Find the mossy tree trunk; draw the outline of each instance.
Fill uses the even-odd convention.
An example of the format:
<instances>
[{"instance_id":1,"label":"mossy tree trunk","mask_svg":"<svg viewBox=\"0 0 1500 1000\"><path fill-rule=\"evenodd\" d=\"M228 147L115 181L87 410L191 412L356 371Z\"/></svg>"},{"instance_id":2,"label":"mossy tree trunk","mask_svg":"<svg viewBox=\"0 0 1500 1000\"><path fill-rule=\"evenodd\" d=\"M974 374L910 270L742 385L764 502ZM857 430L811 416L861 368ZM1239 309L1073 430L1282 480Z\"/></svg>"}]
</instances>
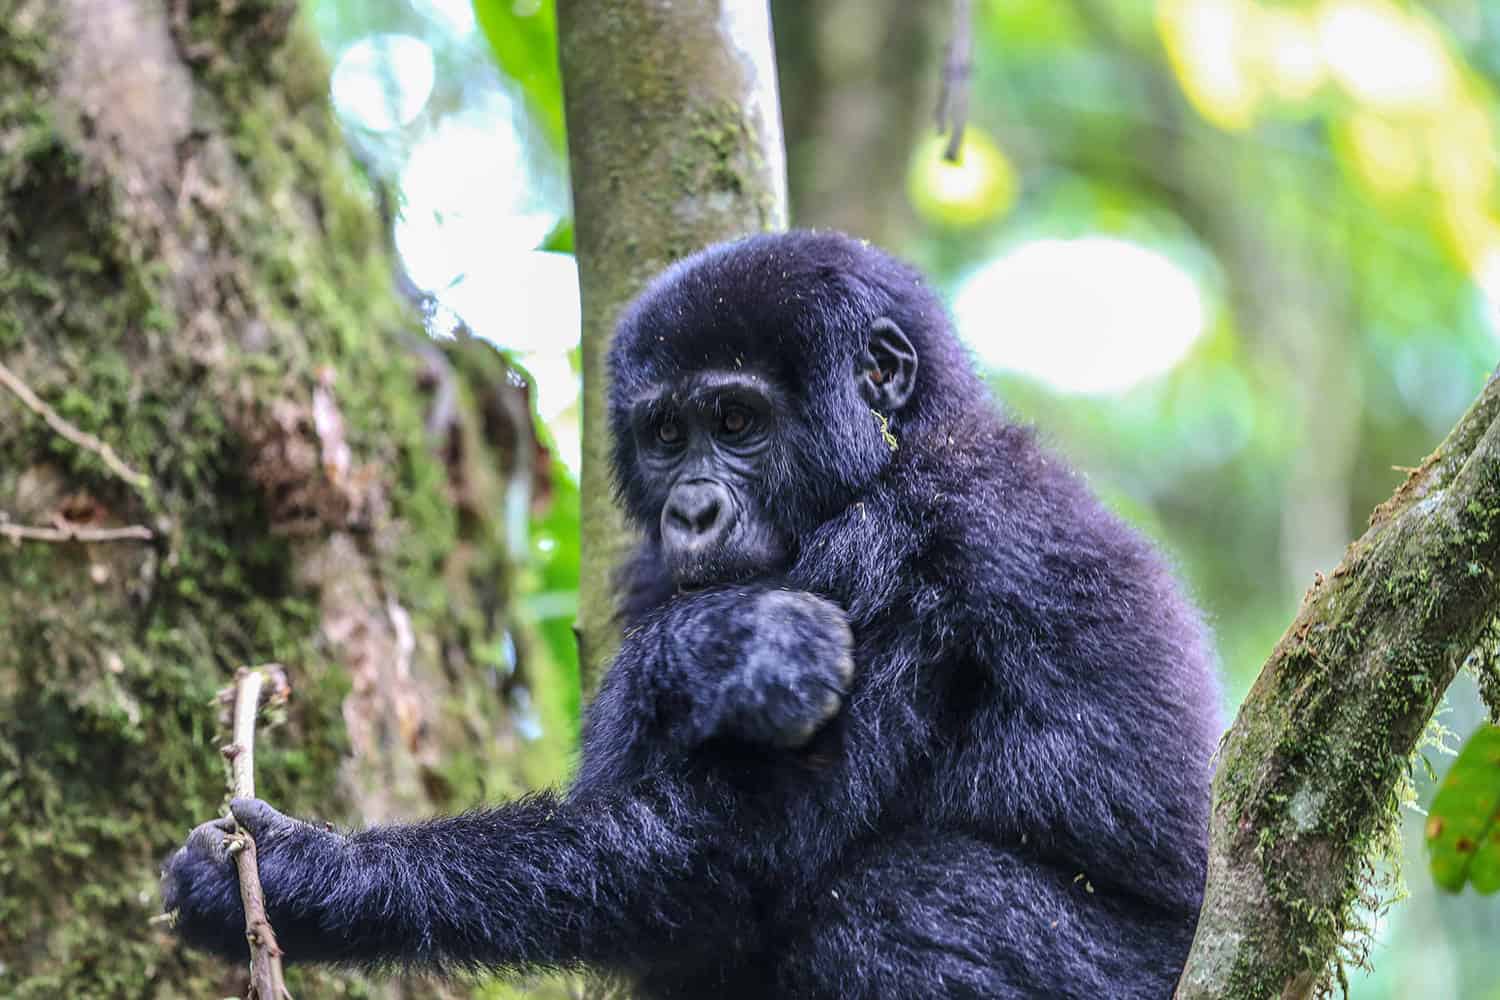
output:
<instances>
[{"instance_id":1,"label":"mossy tree trunk","mask_svg":"<svg viewBox=\"0 0 1500 1000\"><path fill-rule=\"evenodd\" d=\"M1372 515L1369 528L1327 578L1318 577L1290 628L1275 648L1221 745L1214 783L1208 887L1196 938L1176 996L1180 1000L1302 1000L1339 972L1340 952L1360 930L1360 904L1369 903L1380 887L1379 855L1391 853L1401 788L1419 740L1452 679L1500 610L1500 376L1495 376L1445 440Z\"/></svg>"},{"instance_id":2,"label":"mossy tree trunk","mask_svg":"<svg viewBox=\"0 0 1500 1000\"><path fill-rule=\"evenodd\" d=\"M583 561L578 622L581 664L587 690L617 643L611 575L632 542L610 493L605 361L609 339L619 311L655 273L677 259L714 242L759 231L785 228L786 212L784 157L767 0L724 0L671 4L645 0L558 0L558 24L583 310Z\"/></svg>"},{"instance_id":3,"label":"mossy tree trunk","mask_svg":"<svg viewBox=\"0 0 1500 1000\"><path fill-rule=\"evenodd\" d=\"M516 682L507 631L501 477L531 445L528 413L504 400L502 362L481 343L460 343L446 356L421 345L421 328L394 291L384 232L365 184L352 171L327 103L327 68L292 0L0 0L0 427L0 997L204 997L244 993L244 972L183 953L151 918L158 907L157 865L195 823L220 812L225 782L211 697L241 663L283 662L295 688L286 726L266 735L257 755L261 793L287 811L336 819L420 814L515 790L556 767L547 748L519 743L505 708L505 689ZM372 989L354 976L294 973L298 995L365 995ZM47 540L123 528L138 536L109 541Z\"/></svg>"}]
</instances>

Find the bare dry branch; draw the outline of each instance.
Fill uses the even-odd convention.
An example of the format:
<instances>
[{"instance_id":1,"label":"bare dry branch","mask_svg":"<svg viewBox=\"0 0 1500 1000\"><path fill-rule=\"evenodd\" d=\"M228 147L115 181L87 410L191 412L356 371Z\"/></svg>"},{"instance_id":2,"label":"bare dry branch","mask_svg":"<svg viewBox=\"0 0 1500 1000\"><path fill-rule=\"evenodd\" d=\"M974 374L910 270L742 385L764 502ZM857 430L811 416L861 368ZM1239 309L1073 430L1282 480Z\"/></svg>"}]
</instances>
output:
<instances>
[{"instance_id":1,"label":"bare dry branch","mask_svg":"<svg viewBox=\"0 0 1500 1000\"><path fill-rule=\"evenodd\" d=\"M255 842L249 831L237 825L230 847L236 863L251 955L251 996L256 1000L292 1000L285 985L281 959L282 953L267 915L263 890L259 877ZM273 678L273 692L286 690L285 678L279 667L240 669L235 689L233 742L222 749L231 766L233 798L251 798L255 797L253 757L255 719L269 670L280 673L279 683Z\"/></svg>"},{"instance_id":2,"label":"bare dry branch","mask_svg":"<svg viewBox=\"0 0 1500 1000\"><path fill-rule=\"evenodd\" d=\"M0 513L0 537L7 538L17 545L24 541L33 541L57 543L80 542L151 541L154 537L153 531L143 526L135 525L113 528L94 528L70 526L65 523L54 527L12 524Z\"/></svg>"},{"instance_id":3,"label":"bare dry branch","mask_svg":"<svg viewBox=\"0 0 1500 1000\"><path fill-rule=\"evenodd\" d=\"M945 54L937 111L937 125L939 133L948 132L949 140L944 151L944 158L952 163L959 160L968 114L969 95L972 72L972 54L973 42L971 0L953 0L952 35Z\"/></svg>"},{"instance_id":4,"label":"bare dry branch","mask_svg":"<svg viewBox=\"0 0 1500 1000\"><path fill-rule=\"evenodd\" d=\"M149 492L151 485L149 478L126 465L108 444L93 435L79 429L63 418L31 390L18 376L0 362L0 385L4 385L29 409L40 416L58 434L79 447L96 454L116 476L142 493Z\"/></svg>"}]
</instances>

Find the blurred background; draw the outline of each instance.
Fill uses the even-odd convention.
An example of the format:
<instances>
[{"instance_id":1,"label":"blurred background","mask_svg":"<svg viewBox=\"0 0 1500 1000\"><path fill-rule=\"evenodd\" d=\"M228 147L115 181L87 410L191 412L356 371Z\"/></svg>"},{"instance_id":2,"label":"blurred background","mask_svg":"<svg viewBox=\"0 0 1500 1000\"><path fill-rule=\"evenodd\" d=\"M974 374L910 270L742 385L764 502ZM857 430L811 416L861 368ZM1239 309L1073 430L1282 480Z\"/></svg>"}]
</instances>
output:
<instances>
[{"instance_id":1,"label":"blurred background","mask_svg":"<svg viewBox=\"0 0 1500 1000\"><path fill-rule=\"evenodd\" d=\"M1500 359L1500 201L1496 190L1500 4L1479 0L1407 4L1386 0L973 0L967 120L959 163L948 163L933 125L944 48L955 36L950 4L896 0L779 0L773 5L795 224L838 226L881 243L928 270L951 303L959 329L1005 404L1086 472L1098 493L1167 549L1218 633L1227 719L1319 571L1329 571L1377 503L1434 447ZM332 99L362 165L386 198L393 239L413 288L433 297L431 332L441 338L460 319L529 375L538 426L554 467L552 501L539 516L518 503L509 537L530 539L520 579L523 620L546 639L539 664L558 690L577 690L572 623L578 569L579 315L552 4L546 0L307 0L334 67ZM1500 998L1500 902L1436 893L1427 875L1419 829L1431 782L1420 767L1404 852L1409 897L1379 918L1371 972L1354 976L1350 994L1362 1000L1402 997ZM1467 675L1451 691L1442 723L1466 735L1483 714ZM576 726L577 697L525 724Z\"/></svg>"}]
</instances>

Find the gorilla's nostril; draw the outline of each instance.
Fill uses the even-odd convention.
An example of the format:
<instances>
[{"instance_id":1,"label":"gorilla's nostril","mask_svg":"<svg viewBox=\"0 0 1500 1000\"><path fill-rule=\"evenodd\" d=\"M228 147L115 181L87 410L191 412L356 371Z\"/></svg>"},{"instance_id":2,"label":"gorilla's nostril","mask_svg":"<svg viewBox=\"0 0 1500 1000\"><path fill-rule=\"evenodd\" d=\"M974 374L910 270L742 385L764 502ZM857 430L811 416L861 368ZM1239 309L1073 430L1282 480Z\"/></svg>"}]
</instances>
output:
<instances>
[{"instance_id":1,"label":"gorilla's nostril","mask_svg":"<svg viewBox=\"0 0 1500 1000\"><path fill-rule=\"evenodd\" d=\"M670 506L667 512L671 524L678 529L697 534L705 533L716 524L721 507L717 500L709 499L702 502L691 503L677 503Z\"/></svg>"},{"instance_id":2,"label":"gorilla's nostril","mask_svg":"<svg viewBox=\"0 0 1500 1000\"><path fill-rule=\"evenodd\" d=\"M708 536L715 533L723 521L726 507L720 488L712 484L692 483L675 489L664 510L664 527L681 534L692 536Z\"/></svg>"},{"instance_id":3,"label":"gorilla's nostril","mask_svg":"<svg viewBox=\"0 0 1500 1000\"><path fill-rule=\"evenodd\" d=\"M692 529L699 533L707 532L717 521L720 510L720 505L717 499L710 498L690 515Z\"/></svg>"}]
</instances>

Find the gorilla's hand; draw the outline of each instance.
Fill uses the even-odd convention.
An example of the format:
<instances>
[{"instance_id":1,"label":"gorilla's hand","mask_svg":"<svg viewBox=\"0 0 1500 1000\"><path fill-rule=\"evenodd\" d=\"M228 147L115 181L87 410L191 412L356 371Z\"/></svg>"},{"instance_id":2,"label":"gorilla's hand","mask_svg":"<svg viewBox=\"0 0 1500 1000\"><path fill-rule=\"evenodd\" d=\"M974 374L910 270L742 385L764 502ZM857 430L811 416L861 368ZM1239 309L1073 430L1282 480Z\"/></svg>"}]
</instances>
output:
<instances>
[{"instance_id":1,"label":"gorilla's hand","mask_svg":"<svg viewBox=\"0 0 1500 1000\"><path fill-rule=\"evenodd\" d=\"M844 611L816 595L797 591L772 590L756 595L744 611L749 625L735 668L731 670L722 689L719 731L752 742L788 748L804 746L823 724L839 712L853 674L852 634Z\"/></svg>"},{"instance_id":2,"label":"gorilla's hand","mask_svg":"<svg viewBox=\"0 0 1500 1000\"><path fill-rule=\"evenodd\" d=\"M230 957L244 957L248 949L236 867L227 849L236 821L254 837L259 871L274 926L278 925L274 910L284 887L301 879L291 868L306 866L309 861L324 869L330 853L337 851L346 839L329 829L285 816L259 799L239 798L230 801L232 816L210 821L194 828L183 847L174 852L163 867L162 889L165 913L174 914L173 927L185 943Z\"/></svg>"},{"instance_id":3,"label":"gorilla's hand","mask_svg":"<svg viewBox=\"0 0 1500 1000\"><path fill-rule=\"evenodd\" d=\"M640 708L626 709L643 699L662 728L658 736L688 750L715 739L785 748L803 747L841 708L854 673L851 630L846 615L838 606L810 593L758 582L680 593L626 629L621 646L587 723L593 741L611 740L610 729L625 735L641 718Z\"/></svg>"}]
</instances>

